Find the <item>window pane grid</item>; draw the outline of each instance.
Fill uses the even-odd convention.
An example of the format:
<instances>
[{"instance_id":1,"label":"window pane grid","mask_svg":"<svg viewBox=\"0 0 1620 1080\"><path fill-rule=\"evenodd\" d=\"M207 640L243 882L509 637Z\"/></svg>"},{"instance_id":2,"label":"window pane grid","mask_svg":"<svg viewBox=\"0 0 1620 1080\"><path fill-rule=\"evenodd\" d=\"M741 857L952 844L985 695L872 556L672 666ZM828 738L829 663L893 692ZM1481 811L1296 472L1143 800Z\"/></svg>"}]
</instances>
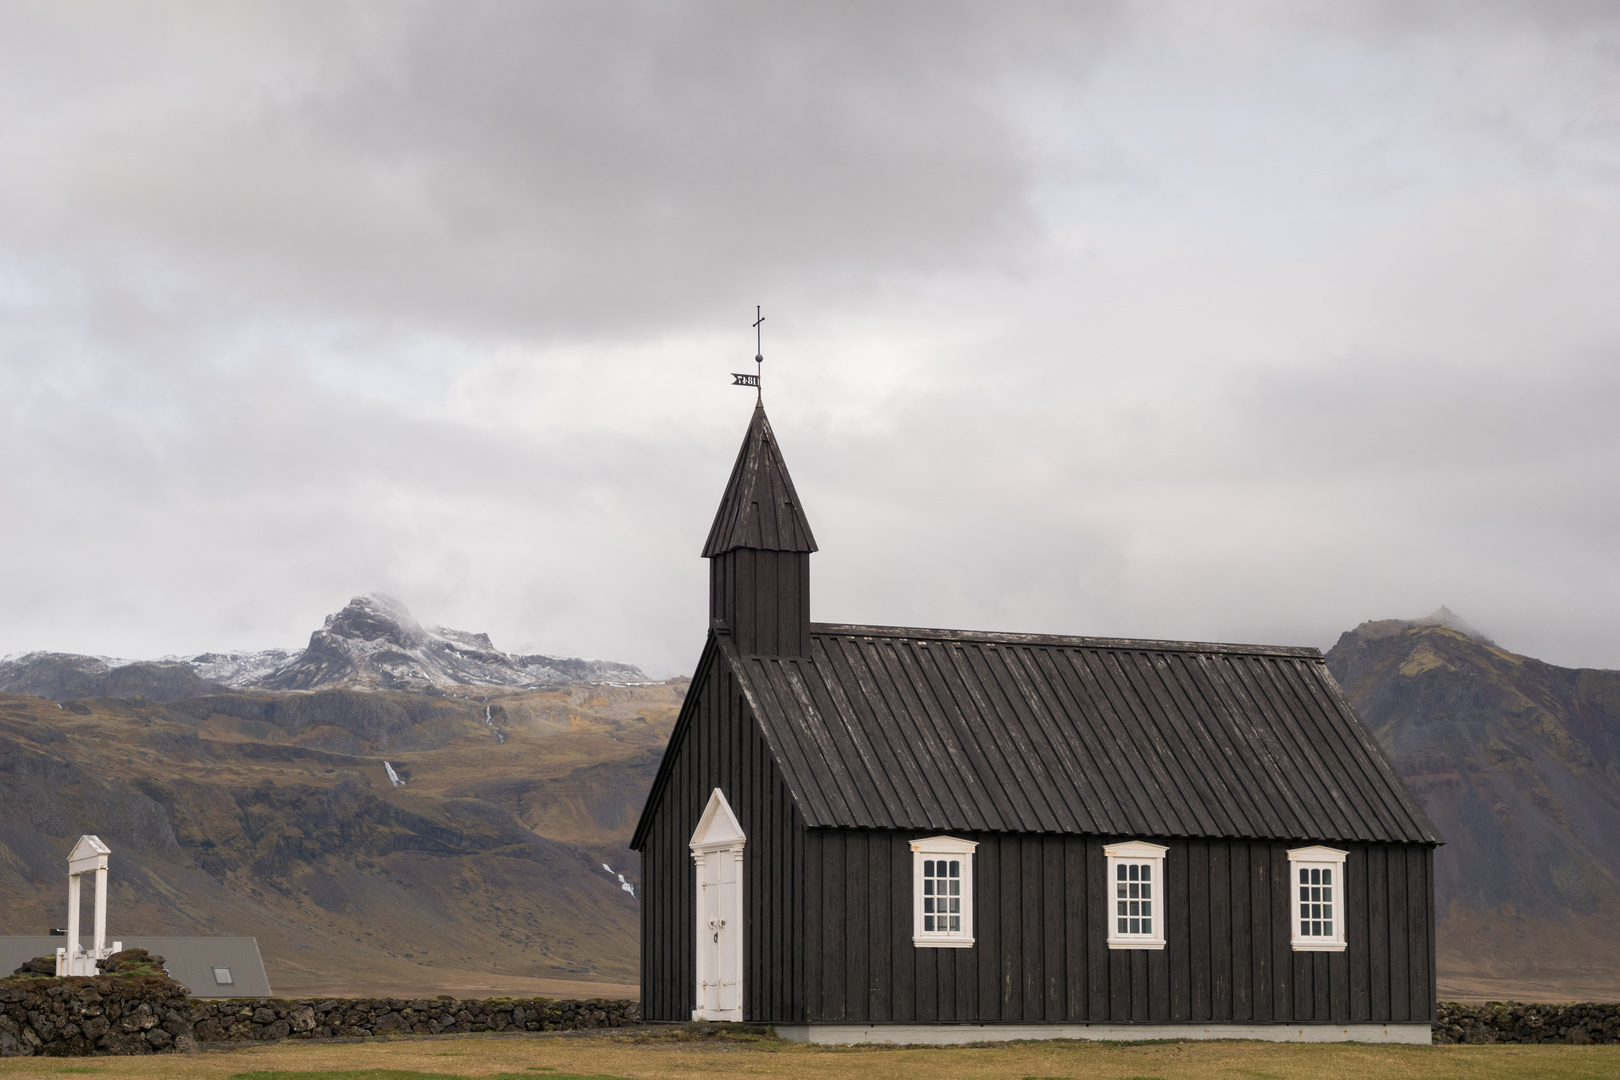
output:
<instances>
[{"instance_id":1,"label":"window pane grid","mask_svg":"<svg viewBox=\"0 0 1620 1080\"><path fill-rule=\"evenodd\" d=\"M1300 866L1298 870L1299 879L1298 894L1299 937L1336 940L1335 932L1334 868Z\"/></svg>"},{"instance_id":2,"label":"window pane grid","mask_svg":"<svg viewBox=\"0 0 1620 1080\"><path fill-rule=\"evenodd\" d=\"M923 868L923 932L928 933L954 934L962 932L962 859L924 859Z\"/></svg>"},{"instance_id":3,"label":"window pane grid","mask_svg":"<svg viewBox=\"0 0 1620 1080\"><path fill-rule=\"evenodd\" d=\"M1116 935L1147 936L1154 936L1153 887L1153 862L1120 863L1116 864Z\"/></svg>"}]
</instances>

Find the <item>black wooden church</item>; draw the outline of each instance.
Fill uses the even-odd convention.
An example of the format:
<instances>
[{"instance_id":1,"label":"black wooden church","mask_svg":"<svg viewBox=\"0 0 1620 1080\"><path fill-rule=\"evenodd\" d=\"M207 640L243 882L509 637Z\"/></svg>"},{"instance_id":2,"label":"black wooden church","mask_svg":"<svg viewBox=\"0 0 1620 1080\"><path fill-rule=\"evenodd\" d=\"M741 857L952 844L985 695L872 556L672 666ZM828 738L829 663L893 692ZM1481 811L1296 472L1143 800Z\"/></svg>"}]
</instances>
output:
<instances>
[{"instance_id":1,"label":"black wooden church","mask_svg":"<svg viewBox=\"0 0 1620 1080\"><path fill-rule=\"evenodd\" d=\"M1186 1036L1427 1041L1436 1006L1432 852L1440 837L1312 649L825 624L810 621L809 556L818 548L762 406L755 410L704 550L711 564L710 629L692 683L631 845L643 855L642 1003L649 1020L721 1019L775 1024L783 1036L820 1041L957 1041L1048 1036L1137 1038Z\"/></svg>"}]
</instances>

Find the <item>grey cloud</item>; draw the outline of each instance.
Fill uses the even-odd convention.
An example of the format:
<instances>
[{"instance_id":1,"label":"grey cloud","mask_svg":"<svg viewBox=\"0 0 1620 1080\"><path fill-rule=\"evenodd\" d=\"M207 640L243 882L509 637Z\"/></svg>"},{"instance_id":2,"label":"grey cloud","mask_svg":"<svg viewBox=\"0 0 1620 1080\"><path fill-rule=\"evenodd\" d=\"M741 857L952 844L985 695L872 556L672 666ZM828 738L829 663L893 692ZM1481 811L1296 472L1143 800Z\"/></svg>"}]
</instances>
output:
<instances>
[{"instance_id":1,"label":"grey cloud","mask_svg":"<svg viewBox=\"0 0 1620 1080\"><path fill-rule=\"evenodd\" d=\"M308 9L257 15L285 69L278 84L259 71L263 57L244 56L242 74L206 72L204 84L169 78L163 65L197 63L196 54L125 26L146 63L123 65L132 86L92 78L67 113L89 139L33 130L13 181L12 228L45 245L133 238L181 272L207 275L207 290L276 295L301 310L521 328L528 333L624 332L710 317L717 303L790 287L864 288L873 276L1009 257L1033 236L1018 148L989 100L1001 64L1068 65L1073 74L1108 31L1108 7L1085 19L1008 19L972 5L477 4L356 7L301 23ZM145 110L122 100L131 93L156 99ZM55 218L44 233L17 219Z\"/></svg>"},{"instance_id":2,"label":"grey cloud","mask_svg":"<svg viewBox=\"0 0 1620 1080\"><path fill-rule=\"evenodd\" d=\"M823 547L814 572L818 616L1074 632L1321 642L1367 617L1422 615L1444 602L1506 644L1570 663L1620 664L1615 520L1617 287L1613 18L1574 6L1366 5L1350 13L1208 5L276 4L10 8L0 29L0 499L11 517L0 572L0 651L47 647L126 654L293 644L355 592L389 590L426 621L490 632L502 647L616 657L668 674L689 664L702 624L705 570L696 553L741 431L748 400L723 380L753 353L747 314L767 304L768 403Z\"/></svg>"}]
</instances>

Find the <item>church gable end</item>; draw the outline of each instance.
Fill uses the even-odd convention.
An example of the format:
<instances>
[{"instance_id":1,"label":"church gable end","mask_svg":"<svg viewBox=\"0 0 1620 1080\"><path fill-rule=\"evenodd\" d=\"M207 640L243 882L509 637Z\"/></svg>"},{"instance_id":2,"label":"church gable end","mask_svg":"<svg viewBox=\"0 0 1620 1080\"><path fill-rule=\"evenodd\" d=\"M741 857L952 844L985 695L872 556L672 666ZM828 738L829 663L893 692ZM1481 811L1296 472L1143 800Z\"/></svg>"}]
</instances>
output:
<instances>
[{"instance_id":1,"label":"church gable end","mask_svg":"<svg viewBox=\"0 0 1620 1080\"><path fill-rule=\"evenodd\" d=\"M804 826L788 786L718 636L711 633L630 846L642 855L642 999L644 1015L652 1019L689 1020L697 1006L697 875L691 845L704 825L715 826L715 814L703 820L719 790L746 842L743 866L743 987L745 1016L803 1017L803 994L788 980L762 974L796 970L803 952Z\"/></svg>"}]
</instances>

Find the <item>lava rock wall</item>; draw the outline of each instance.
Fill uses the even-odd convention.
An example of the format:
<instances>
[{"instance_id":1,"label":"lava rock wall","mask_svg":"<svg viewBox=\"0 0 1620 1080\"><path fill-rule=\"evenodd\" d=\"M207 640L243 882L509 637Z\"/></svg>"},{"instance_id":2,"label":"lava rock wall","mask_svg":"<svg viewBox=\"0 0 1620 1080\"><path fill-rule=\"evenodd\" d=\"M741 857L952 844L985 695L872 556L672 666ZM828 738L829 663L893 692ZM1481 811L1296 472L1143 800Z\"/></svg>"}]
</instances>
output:
<instances>
[{"instance_id":1,"label":"lava rock wall","mask_svg":"<svg viewBox=\"0 0 1620 1080\"><path fill-rule=\"evenodd\" d=\"M1620 1040L1620 1004L1586 1003L1555 1004L1488 1003L1483 1006L1441 1002L1432 1040L1437 1044L1540 1043L1581 1044L1613 1044Z\"/></svg>"},{"instance_id":2,"label":"lava rock wall","mask_svg":"<svg viewBox=\"0 0 1620 1080\"><path fill-rule=\"evenodd\" d=\"M550 1031L622 1026L641 1022L638 1002L622 1000L565 1001L540 998L464 1000L442 997L430 999L239 999L192 1003L193 1033L200 1042L265 1041L286 1038L370 1037L386 1035L487 1032Z\"/></svg>"},{"instance_id":3,"label":"lava rock wall","mask_svg":"<svg viewBox=\"0 0 1620 1080\"><path fill-rule=\"evenodd\" d=\"M640 1022L639 1003L625 1000L564 1001L543 999L267 999L192 1000L185 986L159 976L14 979L0 980L0 1057L122 1055L194 1051L203 1043L479 1032L549 1031L621 1026Z\"/></svg>"},{"instance_id":4,"label":"lava rock wall","mask_svg":"<svg viewBox=\"0 0 1620 1080\"><path fill-rule=\"evenodd\" d=\"M191 1016L192 1002L186 987L162 976L118 977L100 976L72 978L13 978L0 981L0 1057L43 1055L82 1056L93 1054L139 1054L196 1049Z\"/></svg>"}]
</instances>

